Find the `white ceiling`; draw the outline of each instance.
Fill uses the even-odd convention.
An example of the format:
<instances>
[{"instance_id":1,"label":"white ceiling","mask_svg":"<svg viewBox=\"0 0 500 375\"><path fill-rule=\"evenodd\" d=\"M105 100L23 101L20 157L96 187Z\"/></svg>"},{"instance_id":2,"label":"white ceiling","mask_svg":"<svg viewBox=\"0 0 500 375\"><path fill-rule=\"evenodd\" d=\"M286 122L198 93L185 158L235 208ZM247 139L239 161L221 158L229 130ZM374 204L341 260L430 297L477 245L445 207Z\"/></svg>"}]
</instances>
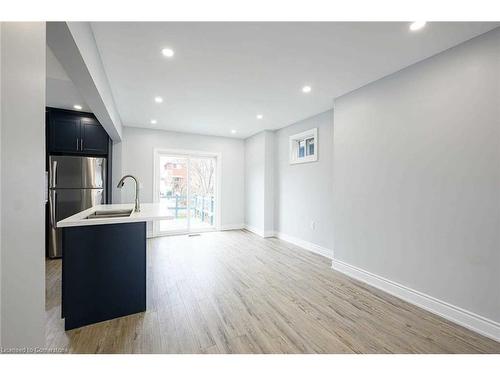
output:
<instances>
[{"instance_id":1,"label":"white ceiling","mask_svg":"<svg viewBox=\"0 0 500 375\"><path fill-rule=\"evenodd\" d=\"M417 32L409 32L407 23L201 23L134 23L98 22L91 25L122 122L125 126L152 127L177 131L226 136L247 137L261 130L280 128L331 108L334 98L453 46L496 27L500 23L428 23L425 28ZM161 51L165 46L175 50L175 55L171 60L162 56ZM304 84L312 85L312 92L306 95L300 91ZM154 102L154 96L162 96L164 101L161 105ZM255 119L258 113L265 115L262 120ZM155 125L150 124L151 118L159 122ZM238 132L234 136L230 132L233 128Z\"/></svg>"},{"instance_id":2,"label":"white ceiling","mask_svg":"<svg viewBox=\"0 0 500 375\"><path fill-rule=\"evenodd\" d=\"M46 49L46 105L50 107L61 108L75 110L72 106L77 105L82 106L82 111L91 112L91 110L82 97L62 66L53 53L51 49L47 46Z\"/></svg>"}]
</instances>

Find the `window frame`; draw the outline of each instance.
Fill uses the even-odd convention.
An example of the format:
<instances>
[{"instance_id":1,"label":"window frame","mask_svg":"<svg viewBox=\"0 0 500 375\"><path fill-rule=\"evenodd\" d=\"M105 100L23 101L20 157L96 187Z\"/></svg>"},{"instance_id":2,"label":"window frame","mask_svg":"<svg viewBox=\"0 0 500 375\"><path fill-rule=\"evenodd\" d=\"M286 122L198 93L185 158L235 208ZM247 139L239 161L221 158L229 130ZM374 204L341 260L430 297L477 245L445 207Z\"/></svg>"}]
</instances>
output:
<instances>
[{"instance_id":1,"label":"window frame","mask_svg":"<svg viewBox=\"0 0 500 375\"><path fill-rule=\"evenodd\" d=\"M312 129L299 133L293 135L289 137L289 158L290 164L300 164L305 163L314 162L318 160L318 128L312 128ZM313 139L314 145L314 154L308 156L308 152L307 141L308 139ZM303 141L304 143L304 156L299 158L299 143Z\"/></svg>"}]
</instances>

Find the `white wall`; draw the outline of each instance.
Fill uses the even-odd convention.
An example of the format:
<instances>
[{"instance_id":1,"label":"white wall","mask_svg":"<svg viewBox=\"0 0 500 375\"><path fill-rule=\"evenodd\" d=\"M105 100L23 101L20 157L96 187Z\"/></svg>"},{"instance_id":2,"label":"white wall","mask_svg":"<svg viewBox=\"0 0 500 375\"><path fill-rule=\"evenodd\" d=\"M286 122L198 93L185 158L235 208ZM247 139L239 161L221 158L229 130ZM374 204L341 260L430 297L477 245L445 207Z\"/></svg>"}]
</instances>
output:
<instances>
[{"instance_id":1,"label":"white wall","mask_svg":"<svg viewBox=\"0 0 500 375\"><path fill-rule=\"evenodd\" d=\"M2 257L2 240L1 242L2 234L2 214L1 216L2 208L2 193L1 195L2 189L2 177L1 168L2 132L2 97L1 93L2 89L1 90L2 84L2 22L0 22L0 347L2 343L1 336L2 338L2 328L1 330L2 322L2 296L1 298L2 290L2 271L1 273L2 265L1 259Z\"/></svg>"},{"instance_id":2,"label":"white wall","mask_svg":"<svg viewBox=\"0 0 500 375\"><path fill-rule=\"evenodd\" d=\"M264 131L265 150L264 151L265 160L264 181L264 235L265 237L274 235L274 210L275 190L274 186L275 178L275 133L271 131Z\"/></svg>"},{"instance_id":3,"label":"white wall","mask_svg":"<svg viewBox=\"0 0 500 375\"><path fill-rule=\"evenodd\" d=\"M265 164L265 142L264 131L245 140L245 224L249 229L262 235L264 232L264 192L265 180L264 176Z\"/></svg>"},{"instance_id":4,"label":"white wall","mask_svg":"<svg viewBox=\"0 0 500 375\"><path fill-rule=\"evenodd\" d=\"M44 189L45 149L45 52L46 48L45 23L14 23L8 22L1 25L1 193L1 302L1 344L4 348L21 347L43 347L45 342L45 287L44 246L45 194Z\"/></svg>"},{"instance_id":5,"label":"white wall","mask_svg":"<svg viewBox=\"0 0 500 375\"><path fill-rule=\"evenodd\" d=\"M122 133L123 143L113 145L114 160L121 158L121 171L118 170L120 163L113 164L113 185L116 185L121 176L129 173L138 177L142 185L140 196L142 202L153 202L153 152L154 148L196 150L221 154L222 179L221 184L221 223L222 229L236 227L241 228L244 223L244 140L223 137L207 136L128 127L124 127ZM133 184L126 184L121 197L114 193L113 202L133 202Z\"/></svg>"},{"instance_id":6,"label":"white wall","mask_svg":"<svg viewBox=\"0 0 500 375\"><path fill-rule=\"evenodd\" d=\"M273 214L274 210L273 167L273 159L274 133L270 131L263 131L245 140L245 222L246 228L264 237L272 236L274 232Z\"/></svg>"},{"instance_id":7,"label":"white wall","mask_svg":"<svg viewBox=\"0 0 500 375\"><path fill-rule=\"evenodd\" d=\"M86 103L79 91L71 80L58 60L48 45L46 47L46 67L47 71L46 78L46 106L50 107L74 110L74 105L77 104L82 105L82 112L92 112L91 108Z\"/></svg>"},{"instance_id":8,"label":"white wall","mask_svg":"<svg viewBox=\"0 0 500 375\"><path fill-rule=\"evenodd\" d=\"M349 264L500 323L500 166L500 28L490 32L334 100L334 204L335 258Z\"/></svg>"},{"instance_id":9,"label":"white wall","mask_svg":"<svg viewBox=\"0 0 500 375\"><path fill-rule=\"evenodd\" d=\"M275 230L285 239L302 242L302 246L309 247L313 244L314 250L332 258L333 250L333 195L332 191L333 179L333 112L330 110L281 129L275 133L276 160L275 165ZM318 128L318 162L290 165L289 160L289 136L308 130L314 128Z\"/></svg>"},{"instance_id":10,"label":"white wall","mask_svg":"<svg viewBox=\"0 0 500 375\"><path fill-rule=\"evenodd\" d=\"M120 117L115 105L114 100L95 40L91 26L89 22L47 22L47 43L57 59L80 94L107 132L113 141L119 142L121 140L122 126Z\"/></svg>"},{"instance_id":11,"label":"white wall","mask_svg":"<svg viewBox=\"0 0 500 375\"><path fill-rule=\"evenodd\" d=\"M113 141L112 152L112 157L111 155L112 161L112 188L111 195L113 203L117 203L122 202L122 191L125 190L121 188L117 188L117 184L118 182L124 174L123 171L122 142L117 143Z\"/></svg>"}]
</instances>

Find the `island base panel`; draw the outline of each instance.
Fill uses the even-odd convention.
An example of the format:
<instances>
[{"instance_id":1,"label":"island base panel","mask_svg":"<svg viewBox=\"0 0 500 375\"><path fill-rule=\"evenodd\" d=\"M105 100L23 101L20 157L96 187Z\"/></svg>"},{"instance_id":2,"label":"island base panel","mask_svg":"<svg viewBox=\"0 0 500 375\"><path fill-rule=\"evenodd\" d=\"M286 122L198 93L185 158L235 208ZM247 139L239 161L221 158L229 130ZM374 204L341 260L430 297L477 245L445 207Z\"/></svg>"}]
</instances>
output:
<instances>
[{"instance_id":1,"label":"island base panel","mask_svg":"<svg viewBox=\"0 0 500 375\"><path fill-rule=\"evenodd\" d=\"M136 313L146 311L146 222L70 227L63 228L63 298L62 305L66 331L86 325Z\"/></svg>"}]
</instances>

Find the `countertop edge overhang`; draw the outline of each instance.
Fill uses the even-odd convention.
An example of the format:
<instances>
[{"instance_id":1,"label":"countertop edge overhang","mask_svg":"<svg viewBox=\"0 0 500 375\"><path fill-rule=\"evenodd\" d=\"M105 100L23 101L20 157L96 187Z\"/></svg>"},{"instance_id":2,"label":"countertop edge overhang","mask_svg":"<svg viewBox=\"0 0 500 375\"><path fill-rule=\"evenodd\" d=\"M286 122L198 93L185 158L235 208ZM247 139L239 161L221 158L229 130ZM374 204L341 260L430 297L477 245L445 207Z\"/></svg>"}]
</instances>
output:
<instances>
[{"instance_id":1,"label":"countertop edge overhang","mask_svg":"<svg viewBox=\"0 0 500 375\"><path fill-rule=\"evenodd\" d=\"M98 205L85 210L73 215L56 223L58 228L96 225L117 224L137 222L143 222L169 219L173 218L166 205L162 205L159 203L141 203L141 212L132 212L130 216L126 217L105 218L93 219L87 219L87 217L96 211L110 210L133 209L135 204L114 204Z\"/></svg>"}]
</instances>

